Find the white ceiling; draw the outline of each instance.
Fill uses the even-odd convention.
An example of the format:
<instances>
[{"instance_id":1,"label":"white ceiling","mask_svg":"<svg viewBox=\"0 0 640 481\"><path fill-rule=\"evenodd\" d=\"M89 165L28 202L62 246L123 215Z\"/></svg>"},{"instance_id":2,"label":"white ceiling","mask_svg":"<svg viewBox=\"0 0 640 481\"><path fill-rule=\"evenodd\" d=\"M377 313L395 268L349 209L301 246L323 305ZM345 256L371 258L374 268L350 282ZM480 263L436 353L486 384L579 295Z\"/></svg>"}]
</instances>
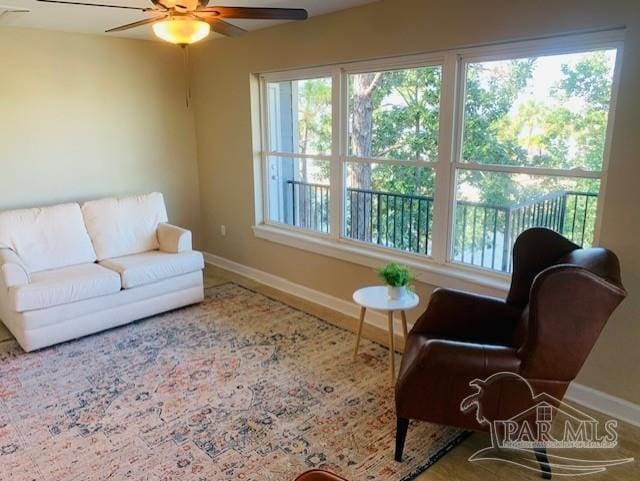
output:
<instances>
[{"instance_id":1,"label":"white ceiling","mask_svg":"<svg viewBox=\"0 0 640 481\"><path fill-rule=\"evenodd\" d=\"M34 0L0 0L0 25L97 34L103 34L106 29L143 19L150 14L131 10L45 3ZM209 5L240 6L305 8L313 16L374 2L378 0L222 0L218 2L211 0ZM155 40L150 24L133 29L104 35ZM231 23L248 30L256 30L285 22L265 20L232 20ZM68 0L83 2L145 7L152 6L151 0ZM7 12L8 7L28 9L28 13ZM219 35L211 34L214 38Z\"/></svg>"}]
</instances>

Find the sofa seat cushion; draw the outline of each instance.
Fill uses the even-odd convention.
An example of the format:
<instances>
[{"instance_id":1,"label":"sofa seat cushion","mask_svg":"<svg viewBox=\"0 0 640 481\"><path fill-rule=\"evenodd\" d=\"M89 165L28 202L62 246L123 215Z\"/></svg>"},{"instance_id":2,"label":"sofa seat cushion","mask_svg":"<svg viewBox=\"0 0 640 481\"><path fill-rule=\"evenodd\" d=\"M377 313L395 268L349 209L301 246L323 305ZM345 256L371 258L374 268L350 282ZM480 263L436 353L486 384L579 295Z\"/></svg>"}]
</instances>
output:
<instances>
[{"instance_id":1,"label":"sofa seat cushion","mask_svg":"<svg viewBox=\"0 0 640 481\"><path fill-rule=\"evenodd\" d=\"M204 263L202 253L195 251L186 251L178 253L167 253L159 251L153 251L101 261L99 264L120 274L122 286L126 289L156 282L169 278L204 269Z\"/></svg>"},{"instance_id":2,"label":"sofa seat cushion","mask_svg":"<svg viewBox=\"0 0 640 481\"><path fill-rule=\"evenodd\" d=\"M1 321L10 328L14 327L21 331L36 330L44 327L67 323L73 319L84 318L93 314L101 316L108 311L157 297L159 301L177 292L198 288L202 289L203 283L203 276L202 271L198 271L171 278L155 283L131 289L122 289L115 293L68 304L64 304L48 308L29 311L19 313L11 312Z\"/></svg>"},{"instance_id":3,"label":"sofa seat cushion","mask_svg":"<svg viewBox=\"0 0 640 481\"><path fill-rule=\"evenodd\" d=\"M31 274L29 284L11 288L9 292L14 310L18 312L23 312L66 304L115 293L121 290L120 278L117 273L93 263L91 263L38 272Z\"/></svg>"}]
</instances>

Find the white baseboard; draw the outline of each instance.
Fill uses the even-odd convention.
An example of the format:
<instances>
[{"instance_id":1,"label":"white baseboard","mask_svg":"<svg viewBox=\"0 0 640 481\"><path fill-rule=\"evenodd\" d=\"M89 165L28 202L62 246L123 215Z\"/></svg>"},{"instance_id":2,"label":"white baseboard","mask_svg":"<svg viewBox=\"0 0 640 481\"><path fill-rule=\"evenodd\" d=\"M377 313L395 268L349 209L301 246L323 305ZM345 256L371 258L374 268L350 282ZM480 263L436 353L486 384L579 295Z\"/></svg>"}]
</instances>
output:
<instances>
[{"instance_id":1,"label":"white baseboard","mask_svg":"<svg viewBox=\"0 0 640 481\"><path fill-rule=\"evenodd\" d=\"M303 299L331 309L351 317L358 318L360 307L356 304L293 282L286 279L236 262L210 253L204 253L205 262L240 275ZM640 405L625 400L581 384L572 382L565 397L571 401L633 425L640 426ZM380 329L387 330L387 320L385 315L377 312L367 312L366 322ZM398 319L394 328L398 332L402 332Z\"/></svg>"},{"instance_id":2,"label":"white baseboard","mask_svg":"<svg viewBox=\"0 0 640 481\"><path fill-rule=\"evenodd\" d=\"M206 263L213 265L240 275L308 301L315 303L354 318L359 318L360 306L354 303L298 284L281 277L262 271L210 253L203 253ZM369 310L366 314L365 322L381 329L387 330L387 317L381 313ZM400 321L396 319L394 323L394 332L402 333Z\"/></svg>"},{"instance_id":3,"label":"white baseboard","mask_svg":"<svg viewBox=\"0 0 640 481\"><path fill-rule=\"evenodd\" d=\"M569 387L566 394L566 399L574 402L591 409L595 410L636 426L640 426L640 405L631 402L581 384L573 382Z\"/></svg>"}]
</instances>

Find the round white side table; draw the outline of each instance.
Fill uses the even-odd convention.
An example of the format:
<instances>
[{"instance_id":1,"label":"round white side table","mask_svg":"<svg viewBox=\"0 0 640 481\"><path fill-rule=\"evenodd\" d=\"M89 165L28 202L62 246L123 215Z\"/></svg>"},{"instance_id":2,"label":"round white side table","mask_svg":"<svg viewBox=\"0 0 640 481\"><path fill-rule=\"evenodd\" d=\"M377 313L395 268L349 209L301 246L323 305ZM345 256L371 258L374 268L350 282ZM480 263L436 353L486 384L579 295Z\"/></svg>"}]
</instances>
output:
<instances>
[{"instance_id":1,"label":"round white side table","mask_svg":"<svg viewBox=\"0 0 640 481\"><path fill-rule=\"evenodd\" d=\"M389 351L390 365L390 375L392 383L395 381L395 369L393 319L393 315L394 311L399 311L401 315L404 338L407 339L407 324L405 311L413 308L417 306L419 302L419 298L415 293L408 291L406 295L400 299L389 299L387 286L373 286L360 289L354 292L353 297L354 301L361 306L359 324L353 356L354 361L356 360L365 317L367 308L387 312L388 316Z\"/></svg>"}]
</instances>

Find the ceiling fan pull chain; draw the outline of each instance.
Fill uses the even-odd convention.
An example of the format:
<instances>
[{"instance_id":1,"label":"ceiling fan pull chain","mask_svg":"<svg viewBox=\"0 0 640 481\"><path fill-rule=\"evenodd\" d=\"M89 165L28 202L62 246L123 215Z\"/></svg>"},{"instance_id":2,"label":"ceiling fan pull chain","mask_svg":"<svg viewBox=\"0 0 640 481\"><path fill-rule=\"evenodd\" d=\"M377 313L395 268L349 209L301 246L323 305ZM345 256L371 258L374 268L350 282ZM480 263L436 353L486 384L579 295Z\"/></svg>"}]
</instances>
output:
<instances>
[{"instance_id":1,"label":"ceiling fan pull chain","mask_svg":"<svg viewBox=\"0 0 640 481\"><path fill-rule=\"evenodd\" d=\"M186 105L187 109L189 109L191 101L190 75L190 69L189 52L187 44L182 46L184 65L184 71L185 93L185 97Z\"/></svg>"}]
</instances>

